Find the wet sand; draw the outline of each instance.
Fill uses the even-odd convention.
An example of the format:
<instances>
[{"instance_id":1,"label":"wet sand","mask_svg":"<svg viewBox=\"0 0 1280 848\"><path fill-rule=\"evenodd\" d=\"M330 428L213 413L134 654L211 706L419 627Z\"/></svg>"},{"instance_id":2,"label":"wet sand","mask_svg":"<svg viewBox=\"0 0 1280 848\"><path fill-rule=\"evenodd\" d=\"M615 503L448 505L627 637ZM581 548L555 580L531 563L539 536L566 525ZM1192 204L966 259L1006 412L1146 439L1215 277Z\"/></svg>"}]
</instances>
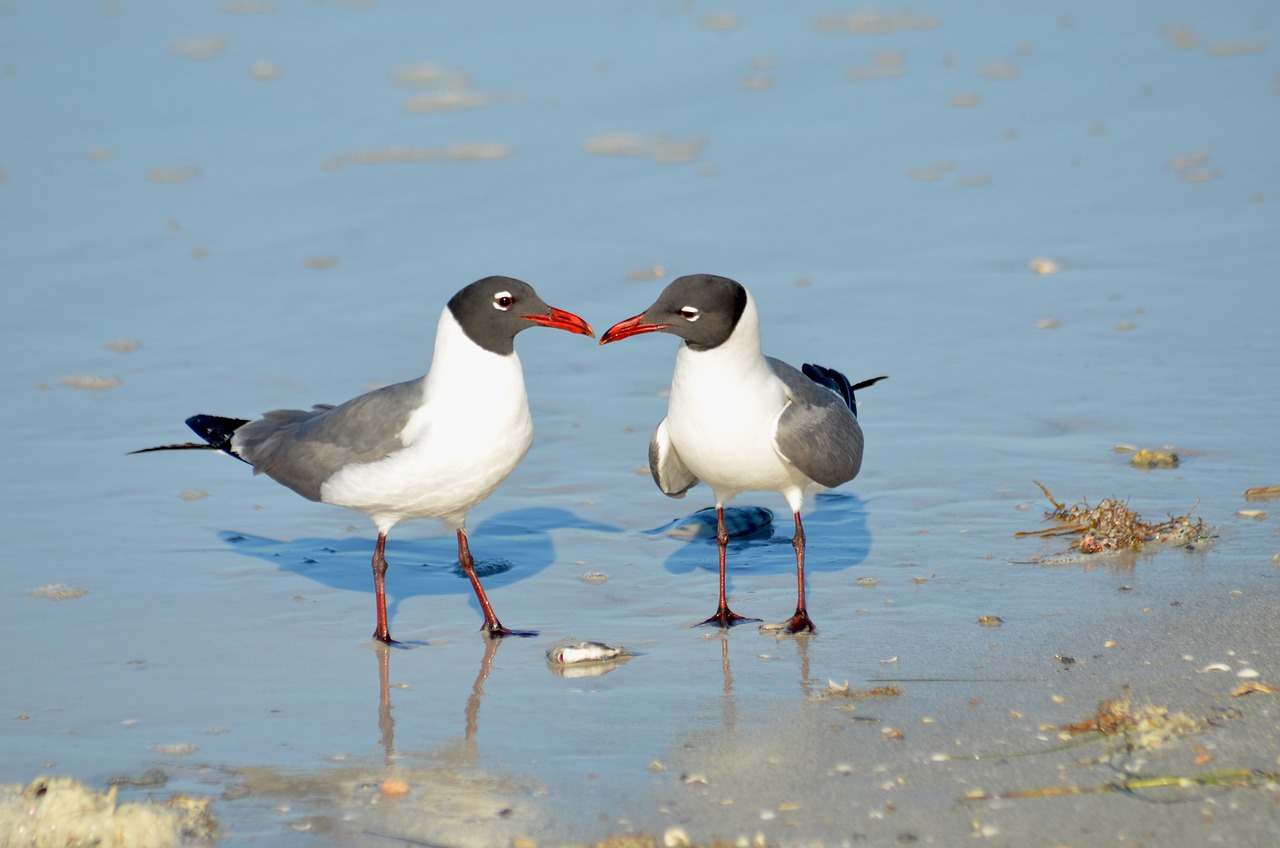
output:
<instances>
[{"instance_id":1,"label":"wet sand","mask_svg":"<svg viewBox=\"0 0 1280 848\"><path fill-rule=\"evenodd\" d=\"M0 147L3 291L0 526L8 552L0 583L0 783L69 775L127 802L182 793L210 799L223 845L583 845L626 833L691 843L1093 845L1272 844L1277 838L1277 694L1240 685L1280 686L1277 501L1247 501L1245 490L1280 483L1274 425L1280 381L1274 145L1280 131L1270 7L1110 6L855 11L590 4L431 7L389 2L63 5L4 3L0 87L16 127ZM360 516L306 502L224 457L125 454L185 437L183 418L331 402L424 373L441 304L462 285L488 273L515 274L600 328L640 310L672 276L703 271L738 277L761 303L767 354L890 379L858 397L868 452L859 478L812 503L807 522L812 638L693 628L715 605L715 544L671 530L711 500L703 487L674 502L654 489L644 466L649 433L663 412L675 344L654 336L619 351L561 337L519 339L537 434L526 462L470 519L471 544L502 622L540 635L488 644L450 536L426 524L399 527L388 548L391 627L406 647L387 652L372 645L371 529ZM1153 522L1191 512L1214 529L1211 543L1052 566L1028 564L1071 541L1014 536L1046 525L1039 481L1066 502L1118 498ZM734 542L729 555L733 608L775 622L795 608L790 522L778 497L745 494L735 504L774 509L779 526ZM548 665L546 650L571 637L626 647L633 658L579 677ZM1142 731L1063 739L1062 732L1124 702ZM1138 470L1116 445L1178 453L1178 467Z\"/></svg>"}]
</instances>

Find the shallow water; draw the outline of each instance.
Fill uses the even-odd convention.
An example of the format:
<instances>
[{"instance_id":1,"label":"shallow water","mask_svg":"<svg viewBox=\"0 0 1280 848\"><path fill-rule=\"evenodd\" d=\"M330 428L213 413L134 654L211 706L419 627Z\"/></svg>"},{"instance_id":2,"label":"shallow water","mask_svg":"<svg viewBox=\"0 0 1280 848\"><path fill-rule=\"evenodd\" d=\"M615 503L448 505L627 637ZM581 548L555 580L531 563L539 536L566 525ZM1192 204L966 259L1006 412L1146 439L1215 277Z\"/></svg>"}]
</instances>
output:
<instances>
[{"instance_id":1,"label":"shallow water","mask_svg":"<svg viewBox=\"0 0 1280 848\"><path fill-rule=\"evenodd\" d=\"M903 833L883 811L880 764L925 786L911 827L928 842L967 838L970 819L951 805L965 774L933 783L919 773L939 747L979 745L1088 713L1108 688L1097 679L1060 703L1062 655L1105 656L1104 639L1122 642L1106 684L1140 674L1145 650L1122 640L1180 604L1242 595L1274 616L1280 535L1244 490L1279 483L1277 290L1280 103L1270 4L1086 4L1067 13L1008 4L884 14L880 34L823 31L806 5L490 4L482 10L403 3L50 4L12 0L0 6L0 216L3 491L7 567L0 571L0 782L69 773L93 784L162 767L172 789L216 796L225 844L387 844L381 833L460 845L585 839L683 824L699 840L761 832L780 842ZM675 342L658 336L605 347L566 334L524 333L519 340L538 435L526 462L470 518L472 546L502 622L540 636L488 644L450 536L426 523L400 525L389 543L392 630L407 646L387 653L372 646L371 528L362 516L306 502L230 460L197 454L126 456L128 450L186 438L182 418L330 402L425 371L439 308L459 286L492 272L517 275L600 330L643 309L673 276L702 270L739 278L759 300L769 354L889 379L858 397L868 452L859 478L816 502L806 518L814 638L776 640L747 626L722 634L692 626L715 607L715 543L654 532L710 503L704 486L680 502L661 497L643 468L649 431L663 414ZM1119 497L1147 517L1194 512L1218 529L1215 544L1085 569L1011 565L1066 545L1012 537L1039 526L1045 502L1033 479L1065 501ZM795 605L790 519L777 495L740 498L776 510L777 527L730 550L732 600L739 613L780 621ZM544 651L569 636L626 646L636 657L595 677L558 677ZM862 688L897 679L907 694L848 718L816 700L832 678ZM1112 446L1175 447L1179 469L1138 472ZM468 75L461 89L396 84L429 63ZM444 93L477 108L431 113L411 97ZM410 796L372 803L386 774L405 774ZM628 133L640 156L595 155L613 133ZM1025 721L970 710L971 699L1024 707ZM52 582L89 590L64 602L28 594ZM910 722L907 746L893 750L881 730ZM1032 273L1037 256L1058 262L1058 274ZM851 80L870 67L900 75ZM1275 631L1259 660L1274 665Z\"/></svg>"}]
</instances>

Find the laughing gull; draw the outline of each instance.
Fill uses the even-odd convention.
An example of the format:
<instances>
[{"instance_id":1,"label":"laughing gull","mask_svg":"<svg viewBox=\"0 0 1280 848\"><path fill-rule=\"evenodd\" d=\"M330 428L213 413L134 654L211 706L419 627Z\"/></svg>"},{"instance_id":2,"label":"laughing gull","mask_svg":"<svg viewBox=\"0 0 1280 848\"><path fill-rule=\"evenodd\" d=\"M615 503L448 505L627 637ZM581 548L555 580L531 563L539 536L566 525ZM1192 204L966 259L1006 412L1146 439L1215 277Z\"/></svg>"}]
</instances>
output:
<instances>
[{"instance_id":1,"label":"laughing gull","mask_svg":"<svg viewBox=\"0 0 1280 848\"><path fill-rule=\"evenodd\" d=\"M800 515L806 490L839 486L855 477L862 463L863 435L857 419L854 392L886 378L879 377L853 385L837 371L805 363L802 372L762 353L756 302L742 285L725 277L701 274L676 278L645 312L615 324L600 338L600 345L648 332L669 332L685 340L676 357L667 415L656 427L649 446L649 464L654 481L665 494L678 499L701 480L711 486L715 496L720 579L719 608L705 623L729 627L747 619L728 609L725 584L725 559L728 536L724 524L724 504L744 491L776 491L782 494L794 514L798 601L794 615L780 627L790 633L815 630L806 610L804 573L805 537Z\"/></svg>"},{"instance_id":2,"label":"laughing gull","mask_svg":"<svg viewBox=\"0 0 1280 848\"><path fill-rule=\"evenodd\" d=\"M466 512L490 495L516 467L531 446L533 431L522 370L513 337L535 324L594 337L591 327L577 315L548 306L526 282L496 275L472 283L453 296L440 316L431 368L424 377L371 391L339 405L318 404L310 410L274 410L256 421L197 414L185 422L205 441L148 448L134 453L176 449L207 449L230 454L308 499L345 507L367 515L379 531L372 559L377 618L373 639L392 644L385 612L386 535L400 520L435 517L456 531L459 562L472 585L484 615L484 629L493 637L536 634L509 630L500 623L475 572L465 529Z\"/></svg>"}]
</instances>

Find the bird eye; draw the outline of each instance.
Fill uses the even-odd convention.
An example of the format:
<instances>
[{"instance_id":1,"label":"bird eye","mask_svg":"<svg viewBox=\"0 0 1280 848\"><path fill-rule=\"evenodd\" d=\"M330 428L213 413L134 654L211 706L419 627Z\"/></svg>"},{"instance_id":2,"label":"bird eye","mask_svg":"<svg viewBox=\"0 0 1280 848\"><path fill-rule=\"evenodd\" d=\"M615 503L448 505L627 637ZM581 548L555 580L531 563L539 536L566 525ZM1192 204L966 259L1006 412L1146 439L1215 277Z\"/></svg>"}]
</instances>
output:
<instances>
[{"instance_id":1,"label":"bird eye","mask_svg":"<svg viewBox=\"0 0 1280 848\"><path fill-rule=\"evenodd\" d=\"M514 299L509 292L503 291L494 295L494 308L503 311L508 310L514 302Z\"/></svg>"},{"instance_id":2,"label":"bird eye","mask_svg":"<svg viewBox=\"0 0 1280 848\"><path fill-rule=\"evenodd\" d=\"M697 308L691 306L687 306L680 309L678 313L680 316L691 322L697 321L701 314Z\"/></svg>"}]
</instances>

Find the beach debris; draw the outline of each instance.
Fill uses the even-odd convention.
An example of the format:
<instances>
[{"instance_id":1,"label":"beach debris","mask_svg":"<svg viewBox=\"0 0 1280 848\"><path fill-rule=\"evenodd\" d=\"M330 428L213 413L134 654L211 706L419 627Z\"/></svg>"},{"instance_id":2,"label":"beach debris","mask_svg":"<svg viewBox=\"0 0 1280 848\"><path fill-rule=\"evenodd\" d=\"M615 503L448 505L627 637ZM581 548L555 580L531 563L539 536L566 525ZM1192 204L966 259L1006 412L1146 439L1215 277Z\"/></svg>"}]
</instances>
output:
<instances>
[{"instance_id":1,"label":"beach debris","mask_svg":"<svg viewBox=\"0 0 1280 848\"><path fill-rule=\"evenodd\" d=\"M933 30L939 25L938 19L935 15L915 13L911 11L897 12L884 12L877 9L868 9L846 14L831 14L820 16L813 22L813 28L820 32L843 33L858 35L886 34L908 31Z\"/></svg>"},{"instance_id":2,"label":"beach debris","mask_svg":"<svg viewBox=\"0 0 1280 848\"><path fill-rule=\"evenodd\" d=\"M1075 534L1081 536L1068 547L1079 555L1142 549L1147 544L1188 545L1212 538L1212 529L1200 519L1192 521L1191 512L1157 523L1144 522L1140 515L1130 510L1124 502L1111 498L1104 499L1093 507L1086 501L1070 506L1057 501L1042 483L1034 481L1055 508L1044 516L1056 521L1057 525L1037 531L1019 531L1014 537L1036 536L1041 537ZM1039 557L1028 561L1042 563L1075 561L1069 558Z\"/></svg>"},{"instance_id":3,"label":"beach debris","mask_svg":"<svg viewBox=\"0 0 1280 848\"><path fill-rule=\"evenodd\" d=\"M586 663L599 663L632 656L625 649L612 647L604 643L593 641L582 641L570 639L558 643L546 652L548 660L555 665L570 665Z\"/></svg>"},{"instance_id":4,"label":"beach debris","mask_svg":"<svg viewBox=\"0 0 1280 848\"><path fill-rule=\"evenodd\" d=\"M27 786L0 786L0 844L18 846L95 846L102 848L163 848L196 842L211 843L218 825L209 808L211 800L177 795L164 802L117 803L117 788L112 785L105 794L95 791L73 777L40 777Z\"/></svg>"},{"instance_id":5,"label":"beach debris","mask_svg":"<svg viewBox=\"0 0 1280 848\"><path fill-rule=\"evenodd\" d=\"M558 644L547 651L548 658L553 662L559 664L569 664L587 662L597 662L617 658L627 653L624 649L612 647L600 642L590 641L566 641Z\"/></svg>"},{"instance_id":6,"label":"beach debris","mask_svg":"<svg viewBox=\"0 0 1280 848\"><path fill-rule=\"evenodd\" d=\"M380 793L384 796L391 797L402 796L410 793L410 785L405 781L395 778L387 778L379 785Z\"/></svg>"},{"instance_id":7,"label":"beach debris","mask_svg":"<svg viewBox=\"0 0 1280 848\"><path fill-rule=\"evenodd\" d=\"M627 272L626 276L629 281L638 282L665 277L667 272L665 266L661 264L656 264L651 266L633 269Z\"/></svg>"},{"instance_id":8,"label":"beach debris","mask_svg":"<svg viewBox=\"0 0 1280 848\"><path fill-rule=\"evenodd\" d=\"M1245 509L1236 511L1236 515L1245 518L1257 520L1264 520L1268 517L1268 513L1262 510L1250 509Z\"/></svg>"},{"instance_id":9,"label":"beach debris","mask_svg":"<svg viewBox=\"0 0 1280 848\"><path fill-rule=\"evenodd\" d=\"M28 590L29 596L56 601L62 601L76 599L88 594L88 590L63 583L50 583Z\"/></svg>"},{"instance_id":10,"label":"beach debris","mask_svg":"<svg viewBox=\"0 0 1280 848\"><path fill-rule=\"evenodd\" d=\"M990 795L982 790L974 790L957 799L961 803L1083 795L1113 792L1135 794L1141 791L1169 787L1180 789L1200 787L1240 787L1275 790L1280 780L1280 773L1245 768L1219 770L1190 775L1170 775L1125 778L1094 786L1051 786Z\"/></svg>"},{"instance_id":11,"label":"beach debris","mask_svg":"<svg viewBox=\"0 0 1280 848\"><path fill-rule=\"evenodd\" d=\"M660 164L689 163L697 161L703 147L708 143L706 138L681 140L664 133L645 135L624 131L616 131L589 138L583 144L584 152L595 155L616 156L637 158Z\"/></svg>"},{"instance_id":12,"label":"beach debris","mask_svg":"<svg viewBox=\"0 0 1280 848\"><path fill-rule=\"evenodd\" d=\"M839 698L859 700L896 697L902 694L901 689L896 685L879 686L866 690L852 690L848 679L841 684L833 680L829 680L827 689L811 696L811 700L824 700L834 698Z\"/></svg>"},{"instance_id":13,"label":"beach debris","mask_svg":"<svg viewBox=\"0 0 1280 848\"><path fill-rule=\"evenodd\" d=\"M1280 498L1280 486L1268 486L1266 487L1256 487L1248 489L1244 494L1245 500L1263 500L1267 499Z\"/></svg>"},{"instance_id":14,"label":"beach debris","mask_svg":"<svg viewBox=\"0 0 1280 848\"><path fill-rule=\"evenodd\" d=\"M103 345L106 349L123 354L129 354L141 347L141 342L132 339L122 338L107 342Z\"/></svg>"},{"instance_id":15,"label":"beach debris","mask_svg":"<svg viewBox=\"0 0 1280 848\"><path fill-rule=\"evenodd\" d=\"M1029 261L1028 267L1031 272L1036 274L1045 276L1057 274L1061 269L1061 264L1057 261L1051 258L1043 257L1036 257Z\"/></svg>"},{"instance_id":16,"label":"beach debris","mask_svg":"<svg viewBox=\"0 0 1280 848\"><path fill-rule=\"evenodd\" d=\"M1176 736L1197 732L1204 724L1185 713L1171 711L1164 707L1149 705L1136 709L1132 707L1130 697L1102 701L1094 715L1084 720L1052 728L1068 737L1096 733L1106 737L1117 737L1121 739L1126 750L1151 750L1161 746Z\"/></svg>"},{"instance_id":17,"label":"beach debris","mask_svg":"<svg viewBox=\"0 0 1280 848\"><path fill-rule=\"evenodd\" d=\"M1159 468L1175 468L1179 466L1180 462L1178 455L1169 451L1148 449L1141 449L1134 452L1129 461L1134 467L1144 470L1149 470Z\"/></svg>"},{"instance_id":18,"label":"beach debris","mask_svg":"<svg viewBox=\"0 0 1280 848\"><path fill-rule=\"evenodd\" d=\"M1240 697L1251 694L1258 693L1262 693L1271 694L1280 693L1280 688L1269 685L1256 680L1248 680L1229 692L1234 697Z\"/></svg>"},{"instance_id":19,"label":"beach debris","mask_svg":"<svg viewBox=\"0 0 1280 848\"><path fill-rule=\"evenodd\" d=\"M977 620L980 625L984 627L998 627L1003 624L1003 620L999 616L991 615L982 615Z\"/></svg>"},{"instance_id":20,"label":"beach debris","mask_svg":"<svg viewBox=\"0 0 1280 848\"><path fill-rule=\"evenodd\" d=\"M103 375L70 375L62 379L61 383L66 387L90 392L103 391L113 389L121 385L121 380L117 378Z\"/></svg>"}]
</instances>

